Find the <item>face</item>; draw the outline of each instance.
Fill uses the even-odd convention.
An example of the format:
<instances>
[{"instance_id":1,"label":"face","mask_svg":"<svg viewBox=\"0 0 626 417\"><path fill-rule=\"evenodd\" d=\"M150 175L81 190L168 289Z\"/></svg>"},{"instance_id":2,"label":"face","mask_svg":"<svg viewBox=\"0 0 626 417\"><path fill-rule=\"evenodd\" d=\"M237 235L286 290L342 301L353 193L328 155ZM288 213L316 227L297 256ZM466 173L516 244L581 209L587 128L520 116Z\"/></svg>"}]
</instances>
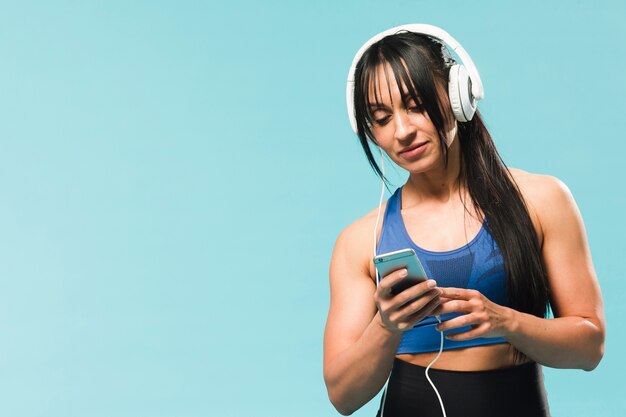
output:
<instances>
[{"instance_id":1,"label":"face","mask_svg":"<svg viewBox=\"0 0 626 417\"><path fill-rule=\"evenodd\" d=\"M409 95L405 94L406 101L403 102L401 91L389 66L385 67L380 66L377 71L377 85L370 89L369 101L373 116L371 130L379 145L397 165L413 173L425 172L437 167L443 167L444 161L437 129L420 103L416 103ZM449 147L456 134L456 123L452 123L447 133L446 141ZM378 95L378 103L374 95L376 91Z\"/></svg>"}]
</instances>

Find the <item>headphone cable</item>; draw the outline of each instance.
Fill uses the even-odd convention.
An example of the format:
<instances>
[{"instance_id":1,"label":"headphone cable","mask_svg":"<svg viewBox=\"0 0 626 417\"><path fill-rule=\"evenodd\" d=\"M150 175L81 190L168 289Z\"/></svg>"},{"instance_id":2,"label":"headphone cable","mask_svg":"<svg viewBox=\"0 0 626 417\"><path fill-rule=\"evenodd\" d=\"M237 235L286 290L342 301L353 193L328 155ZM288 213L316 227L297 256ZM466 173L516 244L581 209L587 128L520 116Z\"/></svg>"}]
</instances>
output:
<instances>
[{"instance_id":1,"label":"headphone cable","mask_svg":"<svg viewBox=\"0 0 626 417\"><path fill-rule=\"evenodd\" d=\"M381 158L381 165L383 177L376 221L374 229L373 249L374 257L377 255L377 234L385 188L384 178L385 174L384 159L382 149L378 146ZM438 398L441 408L444 417L447 417L444 405L441 397L436 387L430 378L428 372L433 364L438 360L442 353L443 349L444 337L443 332L440 332L440 348L438 353L434 359L430 362L425 371L425 376L435 392ZM389 382L391 375L391 370L383 387L383 396L380 411L380 417L384 417L384 409L386 398L388 382ZM377 270L376 285L378 287L380 275ZM440 324L442 320L438 314L436 318Z\"/></svg>"}]
</instances>

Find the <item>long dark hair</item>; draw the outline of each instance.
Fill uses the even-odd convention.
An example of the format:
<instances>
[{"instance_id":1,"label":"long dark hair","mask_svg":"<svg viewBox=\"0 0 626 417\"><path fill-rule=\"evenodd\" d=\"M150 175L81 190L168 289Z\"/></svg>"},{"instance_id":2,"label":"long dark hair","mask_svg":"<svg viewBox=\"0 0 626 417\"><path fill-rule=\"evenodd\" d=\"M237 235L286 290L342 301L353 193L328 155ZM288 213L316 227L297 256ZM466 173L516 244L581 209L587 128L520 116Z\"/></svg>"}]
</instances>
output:
<instances>
[{"instance_id":1,"label":"long dark hair","mask_svg":"<svg viewBox=\"0 0 626 417\"><path fill-rule=\"evenodd\" d=\"M545 318L549 301L549 289L546 272L541 258L539 241L528 211L519 189L511 177L495 146L479 112L478 111L470 122L458 122L458 139L460 143L461 165L459 181L467 187L473 207L478 213L482 212L487 220L486 225L499 247L503 257L507 278L509 305L516 310ZM442 99L442 86L447 90L449 68L454 62L447 49L438 41L424 35L408 32L401 32L384 38L371 46L362 57L356 67L354 98L358 135L368 160L377 175L386 181L371 151L368 141L377 142L370 128L374 117L369 107L370 88L374 88L373 95L378 102L376 71L381 65L389 65L404 99L412 98L416 103L421 103L438 132L441 147L447 167L446 127L453 117L447 101Z\"/></svg>"}]
</instances>

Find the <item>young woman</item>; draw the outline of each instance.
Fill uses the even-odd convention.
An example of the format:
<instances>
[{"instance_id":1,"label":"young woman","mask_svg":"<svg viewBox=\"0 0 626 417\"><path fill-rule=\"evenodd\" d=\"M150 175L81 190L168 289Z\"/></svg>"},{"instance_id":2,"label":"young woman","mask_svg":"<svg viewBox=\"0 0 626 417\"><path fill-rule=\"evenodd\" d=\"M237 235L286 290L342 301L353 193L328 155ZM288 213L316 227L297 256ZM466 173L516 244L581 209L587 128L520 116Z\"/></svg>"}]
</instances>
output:
<instances>
[{"instance_id":1,"label":"young woman","mask_svg":"<svg viewBox=\"0 0 626 417\"><path fill-rule=\"evenodd\" d=\"M367 141L380 148L393 162L410 173L407 182L384 203L381 225L377 220L379 208L348 226L338 237L331 260L330 275L331 302L324 336L324 376L331 402L341 414L350 415L374 397L389 379L379 416L440 416L443 408L448 416L548 416L549 412L540 366L594 370L603 356L605 331L601 293L594 271L581 215L568 188L556 178L505 167L479 114L450 94L450 71L459 69L439 37L400 29L361 49L354 73L354 93L347 98L353 102L355 127L370 165L384 178ZM373 262L374 233L377 254L412 247L430 278L395 295L390 288L407 274L404 268L379 278ZM429 374L438 393L428 384L425 370L432 364ZM475 92L477 72L466 87ZM440 356L441 331L446 336ZM555 318L545 318L549 306ZM464 82L454 79L455 88Z\"/></svg>"}]
</instances>

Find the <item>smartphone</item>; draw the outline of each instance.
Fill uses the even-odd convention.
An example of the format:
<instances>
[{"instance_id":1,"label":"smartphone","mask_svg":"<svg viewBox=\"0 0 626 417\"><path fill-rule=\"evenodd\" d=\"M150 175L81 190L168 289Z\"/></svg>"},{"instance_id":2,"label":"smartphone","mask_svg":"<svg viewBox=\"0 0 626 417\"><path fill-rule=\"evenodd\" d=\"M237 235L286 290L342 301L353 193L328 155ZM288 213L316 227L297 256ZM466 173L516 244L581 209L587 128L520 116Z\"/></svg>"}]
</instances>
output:
<instances>
[{"instance_id":1,"label":"smartphone","mask_svg":"<svg viewBox=\"0 0 626 417\"><path fill-rule=\"evenodd\" d=\"M428 279L426 274L414 250L409 248L399 250L378 255L374 257L374 263L381 278L392 272L404 268L408 270L408 275L403 279L392 286L391 293L395 295L410 287Z\"/></svg>"}]
</instances>

